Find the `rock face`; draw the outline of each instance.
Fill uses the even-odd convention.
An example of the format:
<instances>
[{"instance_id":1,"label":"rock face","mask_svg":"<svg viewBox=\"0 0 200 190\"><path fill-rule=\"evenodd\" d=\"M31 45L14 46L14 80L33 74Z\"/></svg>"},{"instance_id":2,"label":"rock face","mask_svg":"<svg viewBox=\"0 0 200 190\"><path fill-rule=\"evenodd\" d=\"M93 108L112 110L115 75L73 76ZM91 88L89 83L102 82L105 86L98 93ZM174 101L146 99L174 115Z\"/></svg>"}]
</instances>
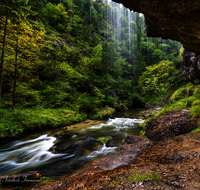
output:
<instances>
[{"instance_id":1,"label":"rock face","mask_svg":"<svg viewBox=\"0 0 200 190\"><path fill-rule=\"evenodd\" d=\"M199 0L178 0L180 1L168 0L163 1L161 0L112 0L123 5L131 10L139 12L144 14L147 32L147 35L153 37L161 37L164 39L169 39L176 40L182 43L185 49L189 51L200 52L200 10L200 4Z\"/></svg>"},{"instance_id":2,"label":"rock face","mask_svg":"<svg viewBox=\"0 0 200 190\"><path fill-rule=\"evenodd\" d=\"M182 61L184 62L183 73L189 80L190 81L194 84L200 84L200 54L193 52L191 52L185 51L183 57L184 60Z\"/></svg>"},{"instance_id":3,"label":"rock face","mask_svg":"<svg viewBox=\"0 0 200 190\"><path fill-rule=\"evenodd\" d=\"M190 120L189 117L189 111L188 109L185 109L181 110L174 110L165 114L162 116L152 120L146 123L145 129L146 135L150 140L157 141L163 140L167 138L168 138L182 134L188 133L189 132L197 127L197 119Z\"/></svg>"},{"instance_id":4,"label":"rock face","mask_svg":"<svg viewBox=\"0 0 200 190\"><path fill-rule=\"evenodd\" d=\"M198 62L199 56L197 53L200 53L200 0L181 0L177 1L173 0L164 0L166 1L160 0L112 0L115 2L120 3L131 10L138 12L143 13L145 17L146 28L147 32L147 36L152 37L161 37L164 39L170 39L175 40L180 42L187 51L184 56L187 60L185 63L186 66L183 73L185 73L189 80L195 84L200 84L200 77L199 73L200 73Z\"/></svg>"}]
</instances>

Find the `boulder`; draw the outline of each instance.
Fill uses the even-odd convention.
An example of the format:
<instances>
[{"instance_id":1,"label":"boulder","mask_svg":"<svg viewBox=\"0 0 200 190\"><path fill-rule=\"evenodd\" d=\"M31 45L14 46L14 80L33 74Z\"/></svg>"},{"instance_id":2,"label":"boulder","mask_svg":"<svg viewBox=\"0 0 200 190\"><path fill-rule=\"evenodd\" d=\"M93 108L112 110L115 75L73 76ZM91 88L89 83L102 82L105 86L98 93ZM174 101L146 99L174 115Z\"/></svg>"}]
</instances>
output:
<instances>
[{"instance_id":1,"label":"boulder","mask_svg":"<svg viewBox=\"0 0 200 190\"><path fill-rule=\"evenodd\" d=\"M196 118L192 120L188 117L190 117L190 113L188 109L185 109L181 110L174 110L165 114L164 115L157 118L153 119L146 123L145 127L145 131L146 135L150 140L154 141L158 141L178 135L187 133L196 128L197 128L198 119Z\"/></svg>"}]
</instances>

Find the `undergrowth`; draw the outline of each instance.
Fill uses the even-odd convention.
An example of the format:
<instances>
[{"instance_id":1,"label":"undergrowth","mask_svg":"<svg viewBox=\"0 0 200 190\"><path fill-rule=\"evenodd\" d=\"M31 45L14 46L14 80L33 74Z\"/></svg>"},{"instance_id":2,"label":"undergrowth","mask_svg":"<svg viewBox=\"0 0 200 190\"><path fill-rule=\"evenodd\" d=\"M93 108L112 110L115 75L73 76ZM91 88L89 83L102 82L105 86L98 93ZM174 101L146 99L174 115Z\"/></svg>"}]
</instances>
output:
<instances>
[{"instance_id":1,"label":"undergrowth","mask_svg":"<svg viewBox=\"0 0 200 190\"><path fill-rule=\"evenodd\" d=\"M157 113L151 117L145 120L145 122L141 124L139 124L139 126L144 128L147 122L153 119L163 115L168 112L175 110L188 108L190 112L190 119L193 119L197 117L200 117L200 85L192 85L189 83L184 86L178 89L174 92L170 98L170 99L165 105L162 110L161 110ZM193 131L200 130L200 121L198 124L198 128ZM144 131L142 129L141 134L144 135Z\"/></svg>"},{"instance_id":2,"label":"undergrowth","mask_svg":"<svg viewBox=\"0 0 200 190\"><path fill-rule=\"evenodd\" d=\"M24 131L31 130L35 128L37 128L41 129L45 127L51 128L55 128L60 126L71 125L71 124L83 121L87 118L87 115L85 114L76 113L75 111L64 109L58 108L60 109L47 109L41 108L37 107L39 108L30 109L26 109L16 110L12 112L7 110L8 109L2 109L0 115L1 119L0 126L0 137L13 137L17 135L22 133Z\"/></svg>"}]
</instances>

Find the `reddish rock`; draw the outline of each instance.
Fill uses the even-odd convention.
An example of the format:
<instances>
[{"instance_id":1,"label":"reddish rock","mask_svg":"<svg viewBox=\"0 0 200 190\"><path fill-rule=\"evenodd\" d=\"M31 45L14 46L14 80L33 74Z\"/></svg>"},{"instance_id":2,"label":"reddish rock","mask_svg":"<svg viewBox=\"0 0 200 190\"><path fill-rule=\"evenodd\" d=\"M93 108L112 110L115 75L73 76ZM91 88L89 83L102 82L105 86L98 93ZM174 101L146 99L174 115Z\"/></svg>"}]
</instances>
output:
<instances>
[{"instance_id":1,"label":"reddish rock","mask_svg":"<svg viewBox=\"0 0 200 190\"><path fill-rule=\"evenodd\" d=\"M190 118L189 120L190 114L190 113L188 109L184 109L182 110L174 110L163 115L155 119L153 119L146 123L145 129L146 135L150 140L157 141L164 140L164 139L183 134L187 133L196 128L197 128L197 123L198 119L197 118L192 120Z\"/></svg>"}]
</instances>

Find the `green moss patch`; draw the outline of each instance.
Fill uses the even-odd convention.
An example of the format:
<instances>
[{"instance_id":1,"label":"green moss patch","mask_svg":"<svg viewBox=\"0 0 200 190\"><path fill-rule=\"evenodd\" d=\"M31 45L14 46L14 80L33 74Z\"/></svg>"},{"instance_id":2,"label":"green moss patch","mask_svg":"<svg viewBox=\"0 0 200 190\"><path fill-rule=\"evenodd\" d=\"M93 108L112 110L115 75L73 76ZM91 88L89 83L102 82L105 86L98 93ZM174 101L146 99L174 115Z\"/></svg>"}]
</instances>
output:
<instances>
[{"instance_id":1,"label":"green moss patch","mask_svg":"<svg viewBox=\"0 0 200 190\"><path fill-rule=\"evenodd\" d=\"M2 109L0 115L1 119L0 126L0 137L4 138L7 137L12 137L16 136L20 134L24 131L36 128L42 129L43 128L55 128L60 126L71 125L71 124L83 121L87 118L87 114L80 114L75 112L75 111L64 109L52 109L37 108L33 109L24 109L12 111L10 111Z\"/></svg>"},{"instance_id":2,"label":"green moss patch","mask_svg":"<svg viewBox=\"0 0 200 190\"><path fill-rule=\"evenodd\" d=\"M101 143L104 144L105 144L110 140L113 138L110 136L106 136L104 137L98 137L96 140Z\"/></svg>"}]
</instances>

